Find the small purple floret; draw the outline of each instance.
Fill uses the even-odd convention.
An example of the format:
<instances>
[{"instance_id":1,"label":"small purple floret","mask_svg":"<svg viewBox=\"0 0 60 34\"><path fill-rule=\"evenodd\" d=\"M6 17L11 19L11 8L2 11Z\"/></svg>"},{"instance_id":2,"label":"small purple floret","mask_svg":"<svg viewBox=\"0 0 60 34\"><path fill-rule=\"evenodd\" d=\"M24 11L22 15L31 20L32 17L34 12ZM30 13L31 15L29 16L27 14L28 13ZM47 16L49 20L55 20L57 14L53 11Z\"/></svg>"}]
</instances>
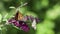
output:
<instances>
[{"instance_id":1,"label":"small purple floret","mask_svg":"<svg viewBox=\"0 0 60 34\"><path fill-rule=\"evenodd\" d=\"M23 31L28 32L29 30L29 28L27 24L23 21L19 21L20 26Z\"/></svg>"},{"instance_id":2,"label":"small purple floret","mask_svg":"<svg viewBox=\"0 0 60 34\"><path fill-rule=\"evenodd\" d=\"M19 25L20 25L18 21L12 23L16 26L19 27Z\"/></svg>"},{"instance_id":3,"label":"small purple floret","mask_svg":"<svg viewBox=\"0 0 60 34\"><path fill-rule=\"evenodd\" d=\"M29 29L28 25L25 25L21 26L21 29L26 32L30 31L29 30Z\"/></svg>"}]
</instances>

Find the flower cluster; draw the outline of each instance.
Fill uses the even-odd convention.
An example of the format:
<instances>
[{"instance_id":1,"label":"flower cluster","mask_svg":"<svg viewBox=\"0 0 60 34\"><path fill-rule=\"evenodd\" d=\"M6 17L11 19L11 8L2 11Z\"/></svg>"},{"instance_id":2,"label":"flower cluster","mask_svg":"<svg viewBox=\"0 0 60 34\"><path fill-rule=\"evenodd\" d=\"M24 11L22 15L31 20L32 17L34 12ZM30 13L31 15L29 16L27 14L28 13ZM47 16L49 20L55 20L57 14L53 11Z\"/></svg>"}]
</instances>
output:
<instances>
[{"instance_id":1,"label":"flower cluster","mask_svg":"<svg viewBox=\"0 0 60 34\"><path fill-rule=\"evenodd\" d=\"M24 20L17 20L13 18L9 19L8 21L9 23L14 25L19 28L22 28L20 29L26 32L28 32L30 29L27 23L25 22L28 20L29 20L33 23L33 22L35 19L37 24L39 21L39 19L38 18L34 18L31 16L26 16L22 19ZM32 24L32 25L33 25L34 24ZM36 25L35 26L36 28Z\"/></svg>"}]
</instances>

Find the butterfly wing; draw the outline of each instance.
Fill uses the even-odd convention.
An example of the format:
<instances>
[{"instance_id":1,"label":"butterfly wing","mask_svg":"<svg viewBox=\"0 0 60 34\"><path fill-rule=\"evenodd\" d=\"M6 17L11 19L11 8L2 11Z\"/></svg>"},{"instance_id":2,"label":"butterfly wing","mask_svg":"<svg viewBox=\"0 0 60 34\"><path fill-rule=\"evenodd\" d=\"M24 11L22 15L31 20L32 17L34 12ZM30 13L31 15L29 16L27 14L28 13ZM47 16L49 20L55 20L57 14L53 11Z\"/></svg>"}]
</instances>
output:
<instances>
[{"instance_id":1,"label":"butterfly wing","mask_svg":"<svg viewBox=\"0 0 60 34\"><path fill-rule=\"evenodd\" d=\"M18 20L22 20L23 18L23 16L18 10L15 16L15 19Z\"/></svg>"}]
</instances>

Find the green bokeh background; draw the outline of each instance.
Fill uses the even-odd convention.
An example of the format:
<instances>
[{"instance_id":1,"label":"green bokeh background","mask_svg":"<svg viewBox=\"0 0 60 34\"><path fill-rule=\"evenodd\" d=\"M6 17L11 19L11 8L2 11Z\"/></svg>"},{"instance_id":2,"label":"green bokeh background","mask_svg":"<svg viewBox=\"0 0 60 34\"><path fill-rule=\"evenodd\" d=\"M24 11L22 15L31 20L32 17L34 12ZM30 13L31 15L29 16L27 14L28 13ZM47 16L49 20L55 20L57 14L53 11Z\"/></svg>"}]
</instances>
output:
<instances>
[{"instance_id":1,"label":"green bokeh background","mask_svg":"<svg viewBox=\"0 0 60 34\"><path fill-rule=\"evenodd\" d=\"M60 34L60 0L0 0L0 34ZM24 15L31 15L35 17L37 17L41 20L40 21L37 25L36 27L38 28L35 30L34 30L30 27L31 28L29 32L25 32L21 30L17 29L19 28L14 27L11 25L3 25L7 22L5 21L12 17L15 13L16 9L9 9L11 8L8 8L12 6L17 7L24 3L26 2L29 3L25 6L20 8L20 12ZM22 2L23 3L21 3L21 2Z\"/></svg>"}]
</instances>

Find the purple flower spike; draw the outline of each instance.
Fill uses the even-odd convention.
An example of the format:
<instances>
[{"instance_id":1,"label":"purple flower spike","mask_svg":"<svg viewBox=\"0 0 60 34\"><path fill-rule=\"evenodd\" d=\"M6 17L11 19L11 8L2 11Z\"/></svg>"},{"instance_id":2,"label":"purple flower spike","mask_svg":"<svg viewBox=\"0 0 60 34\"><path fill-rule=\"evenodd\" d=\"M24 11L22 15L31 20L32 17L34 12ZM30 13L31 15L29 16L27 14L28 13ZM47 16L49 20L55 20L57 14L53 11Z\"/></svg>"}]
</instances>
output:
<instances>
[{"instance_id":1,"label":"purple flower spike","mask_svg":"<svg viewBox=\"0 0 60 34\"><path fill-rule=\"evenodd\" d=\"M7 21L10 23L11 23L17 27L22 29L23 31L28 32L30 29L26 23L24 22L28 21L28 20L32 22L32 26L36 31L36 22L37 24L40 20L38 18L31 16L26 16L21 20L17 20L13 18Z\"/></svg>"}]
</instances>

